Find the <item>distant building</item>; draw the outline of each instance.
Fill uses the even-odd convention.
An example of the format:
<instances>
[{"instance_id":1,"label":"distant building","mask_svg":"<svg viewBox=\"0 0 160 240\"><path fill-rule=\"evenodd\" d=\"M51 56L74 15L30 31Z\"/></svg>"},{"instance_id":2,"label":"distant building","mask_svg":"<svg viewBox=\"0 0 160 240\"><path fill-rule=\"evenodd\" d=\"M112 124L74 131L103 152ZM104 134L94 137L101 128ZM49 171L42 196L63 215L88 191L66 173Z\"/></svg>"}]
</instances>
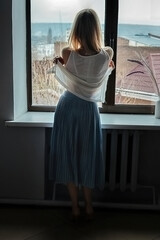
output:
<instances>
[{"instance_id":1,"label":"distant building","mask_svg":"<svg viewBox=\"0 0 160 240\"><path fill-rule=\"evenodd\" d=\"M61 54L62 49L68 45L68 44L69 43L65 42L57 41L59 42L55 42L54 45L54 55L56 56L60 56Z\"/></svg>"},{"instance_id":2,"label":"distant building","mask_svg":"<svg viewBox=\"0 0 160 240\"><path fill-rule=\"evenodd\" d=\"M37 45L32 48L32 56L34 60L41 60L45 58L53 58L54 52L54 45L52 44L39 44L41 45Z\"/></svg>"},{"instance_id":3,"label":"distant building","mask_svg":"<svg viewBox=\"0 0 160 240\"><path fill-rule=\"evenodd\" d=\"M129 46L134 46L138 47L145 46L150 46L148 45L143 43L135 40L129 40Z\"/></svg>"},{"instance_id":4,"label":"distant building","mask_svg":"<svg viewBox=\"0 0 160 240\"><path fill-rule=\"evenodd\" d=\"M129 43L129 40L125 38L119 37L117 39L117 44L119 47L122 46L126 46L127 45L128 47Z\"/></svg>"},{"instance_id":5,"label":"distant building","mask_svg":"<svg viewBox=\"0 0 160 240\"><path fill-rule=\"evenodd\" d=\"M67 29L66 32L66 37L65 38L66 42L68 42L71 30L72 29Z\"/></svg>"}]
</instances>

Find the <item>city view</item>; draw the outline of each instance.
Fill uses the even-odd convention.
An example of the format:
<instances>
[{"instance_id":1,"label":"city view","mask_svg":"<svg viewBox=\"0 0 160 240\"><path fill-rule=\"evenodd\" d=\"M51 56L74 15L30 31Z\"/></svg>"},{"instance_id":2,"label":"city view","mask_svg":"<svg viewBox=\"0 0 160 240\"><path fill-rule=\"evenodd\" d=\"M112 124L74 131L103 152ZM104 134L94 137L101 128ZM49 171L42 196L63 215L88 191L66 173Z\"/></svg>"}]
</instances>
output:
<instances>
[{"instance_id":1,"label":"city view","mask_svg":"<svg viewBox=\"0 0 160 240\"><path fill-rule=\"evenodd\" d=\"M152 25L119 23L118 26L117 50L116 81L116 93L115 100L116 104L153 104L157 97L155 90L149 75L146 70L139 66L133 62L127 60L129 59L137 59L137 52L140 52L150 67L158 82L159 87L160 85L160 36L159 25ZM33 22L31 25L31 36L32 34L31 43L32 47L31 51L32 55L32 105L47 105L54 106L56 105L61 94L63 93L64 89L57 81L54 77L54 74L49 71L53 66L53 60L54 56L61 56L61 49L68 44L67 43L71 27L71 23L53 22L41 22L37 23ZM129 73L135 71L138 73L129 75ZM102 22L102 33L104 25Z\"/></svg>"}]
</instances>

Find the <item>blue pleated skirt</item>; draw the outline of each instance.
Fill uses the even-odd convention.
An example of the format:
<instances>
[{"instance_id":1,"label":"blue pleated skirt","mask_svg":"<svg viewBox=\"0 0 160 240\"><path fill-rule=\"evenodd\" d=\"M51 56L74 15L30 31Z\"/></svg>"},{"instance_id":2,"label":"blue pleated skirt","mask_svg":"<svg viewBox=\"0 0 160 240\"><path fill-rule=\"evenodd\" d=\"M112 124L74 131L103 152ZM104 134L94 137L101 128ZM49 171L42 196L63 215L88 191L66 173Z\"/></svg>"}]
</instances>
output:
<instances>
[{"instance_id":1,"label":"blue pleated skirt","mask_svg":"<svg viewBox=\"0 0 160 240\"><path fill-rule=\"evenodd\" d=\"M61 97L58 104L55 112L54 123L51 138L49 168L49 178L56 183L61 183L66 184L70 182L74 183L77 187L78 185L85 186L92 189L97 187L102 190L104 186L105 176L105 171L104 160L102 154L102 133L100 121L99 111L96 103L92 102L86 101L76 96L68 91L66 91Z\"/></svg>"}]
</instances>

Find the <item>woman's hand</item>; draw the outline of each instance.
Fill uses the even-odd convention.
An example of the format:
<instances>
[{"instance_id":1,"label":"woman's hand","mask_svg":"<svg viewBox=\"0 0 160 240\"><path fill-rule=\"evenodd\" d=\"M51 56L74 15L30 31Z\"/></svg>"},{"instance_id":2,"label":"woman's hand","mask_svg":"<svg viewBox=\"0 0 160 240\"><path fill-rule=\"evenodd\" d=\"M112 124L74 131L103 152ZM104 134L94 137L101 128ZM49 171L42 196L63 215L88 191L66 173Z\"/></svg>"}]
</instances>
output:
<instances>
[{"instance_id":1,"label":"woman's hand","mask_svg":"<svg viewBox=\"0 0 160 240\"><path fill-rule=\"evenodd\" d=\"M53 60L53 63L56 64L58 63L58 61L63 65L64 65L64 61L62 57L60 57L56 56Z\"/></svg>"},{"instance_id":2,"label":"woman's hand","mask_svg":"<svg viewBox=\"0 0 160 240\"><path fill-rule=\"evenodd\" d=\"M114 70L115 66L114 61L112 59L109 64L109 67L112 67Z\"/></svg>"}]
</instances>

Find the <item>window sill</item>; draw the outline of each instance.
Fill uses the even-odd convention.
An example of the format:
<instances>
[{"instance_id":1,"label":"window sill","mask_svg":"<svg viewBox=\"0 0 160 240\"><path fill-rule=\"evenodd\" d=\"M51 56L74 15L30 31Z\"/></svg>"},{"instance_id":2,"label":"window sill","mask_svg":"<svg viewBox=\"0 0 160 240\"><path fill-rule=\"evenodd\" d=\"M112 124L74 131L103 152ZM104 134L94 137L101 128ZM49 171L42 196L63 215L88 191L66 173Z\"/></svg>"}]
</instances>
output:
<instances>
[{"instance_id":1,"label":"window sill","mask_svg":"<svg viewBox=\"0 0 160 240\"><path fill-rule=\"evenodd\" d=\"M160 119L156 119L154 115L133 114L115 114L103 113L101 114L100 114L102 129L129 129L150 130L160 130ZM52 112L26 112L26 113L22 115L18 118L12 121L7 121L5 122L5 126L14 127L38 127L51 128L53 125L54 117L54 113Z\"/></svg>"}]
</instances>

